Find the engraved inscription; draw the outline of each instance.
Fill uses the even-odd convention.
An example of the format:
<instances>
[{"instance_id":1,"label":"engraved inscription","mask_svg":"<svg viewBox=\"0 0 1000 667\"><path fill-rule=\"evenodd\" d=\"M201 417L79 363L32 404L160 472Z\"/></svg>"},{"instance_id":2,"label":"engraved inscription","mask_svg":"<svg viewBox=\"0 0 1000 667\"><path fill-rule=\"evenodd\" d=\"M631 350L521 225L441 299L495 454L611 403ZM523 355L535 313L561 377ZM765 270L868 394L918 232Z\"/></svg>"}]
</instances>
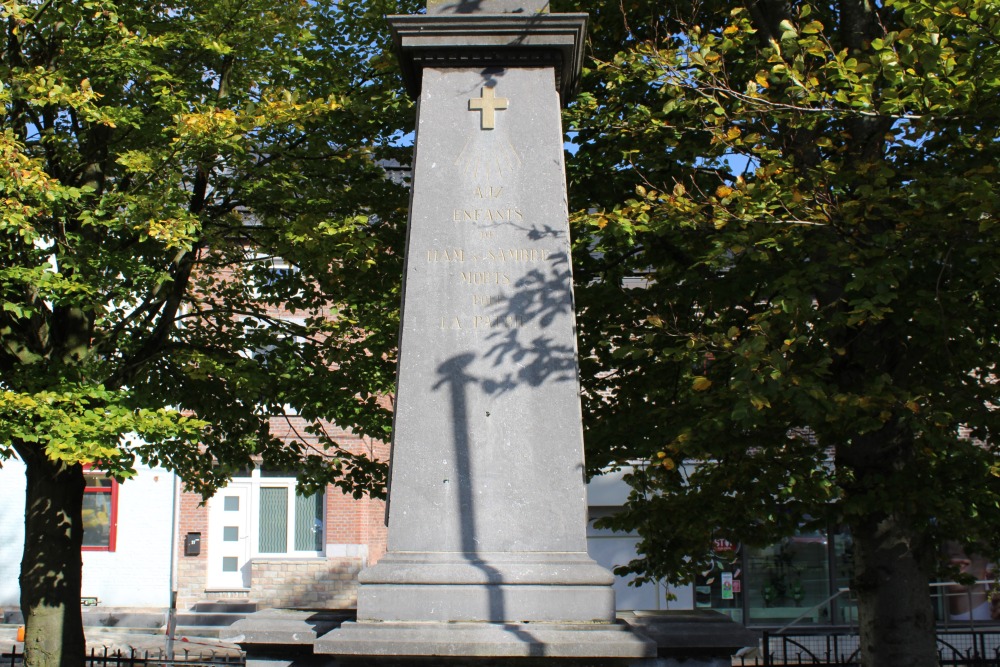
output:
<instances>
[{"instance_id":1,"label":"engraved inscription","mask_svg":"<svg viewBox=\"0 0 1000 667\"><path fill-rule=\"evenodd\" d=\"M513 315L496 317L486 316L475 316L472 318L473 328L478 329L486 329L505 328L510 329L523 327L523 321L519 316Z\"/></svg>"},{"instance_id":2,"label":"engraved inscription","mask_svg":"<svg viewBox=\"0 0 1000 667\"><path fill-rule=\"evenodd\" d=\"M432 249L427 251L427 260L429 263L450 262L465 262L465 253L463 249Z\"/></svg>"},{"instance_id":3,"label":"engraved inscription","mask_svg":"<svg viewBox=\"0 0 1000 667\"><path fill-rule=\"evenodd\" d=\"M499 222L524 222L524 216L520 209L508 207L501 209L454 209L452 216L452 220L457 223L464 222L471 222L475 223L480 222L494 223Z\"/></svg>"},{"instance_id":4,"label":"engraved inscription","mask_svg":"<svg viewBox=\"0 0 1000 667\"><path fill-rule=\"evenodd\" d=\"M550 252L543 248L505 248L495 247L487 249L483 252L469 252L461 248L441 248L427 249L426 254L427 262L432 264L477 262L492 263L536 263L545 262L550 259Z\"/></svg>"},{"instance_id":5,"label":"engraved inscription","mask_svg":"<svg viewBox=\"0 0 1000 667\"><path fill-rule=\"evenodd\" d=\"M474 196L481 199L496 199L500 198L504 190L503 186L477 186L475 189Z\"/></svg>"},{"instance_id":6,"label":"engraved inscription","mask_svg":"<svg viewBox=\"0 0 1000 667\"><path fill-rule=\"evenodd\" d=\"M520 316L512 315L494 317L492 316L479 315L464 317L440 317L440 329L445 330L488 329L511 329L522 328L524 324L523 320Z\"/></svg>"},{"instance_id":7,"label":"engraved inscription","mask_svg":"<svg viewBox=\"0 0 1000 667\"><path fill-rule=\"evenodd\" d=\"M462 284L470 286L499 285L511 285L511 278L509 274L501 272L461 272L460 276Z\"/></svg>"},{"instance_id":8,"label":"engraved inscription","mask_svg":"<svg viewBox=\"0 0 1000 667\"><path fill-rule=\"evenodd\" d=\"M498 136L488 142L476 141L471 138L467 140L462 150L455 160L455 166L459 168L462 175L475 181L477 185L496 179L502 179L510 176L517 172L523 165L522 157L515 146L508 140Z\"/></svg>"},{"instance_id":9,"label":"engraved inscription","mask_svg":"<svg viewBox=\"0 0 1000 667\"><path fill-rule=\"evenodd\" d=\"M474 294L472 297L473 307L487 307L500 305L508 300L506 296L499 294Z\"/></svg>"},{"instance_id":10,"label":"engraved inscription","mask_svg":"<svg viewBox=\"0 0 1000 667\"><path fill-rule=\"evenodd\" d=\"M514 262L527 263L542 262L548 260L548 251L543 249L490 249L483 257L483 261L504 262Z\"/></svg>"}]
</instances>

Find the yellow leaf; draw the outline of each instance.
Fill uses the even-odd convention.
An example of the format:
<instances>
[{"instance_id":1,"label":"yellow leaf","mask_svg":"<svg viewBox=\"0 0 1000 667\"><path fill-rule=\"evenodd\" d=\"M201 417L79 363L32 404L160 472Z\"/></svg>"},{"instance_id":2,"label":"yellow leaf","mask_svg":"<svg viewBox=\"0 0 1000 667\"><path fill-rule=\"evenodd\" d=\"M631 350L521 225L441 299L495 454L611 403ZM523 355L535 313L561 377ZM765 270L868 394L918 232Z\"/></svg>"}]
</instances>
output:
<instances>
[{"instance_id":1,"label":"yellow leaf","mask_svg":"<svg viewBox=\"0 0 1000 667\"><path fill-rule=\"evenodd\" d=\"M723 32L724 35L727 36L735 34L739 32L739 28L734 25L729 25Z\"/></svg>"},{"instance_id":2,"label":"yellow leaf","mask_svg":"<svg viewBox=\"0 0 1000 667\"><path fill-rule=\"evenodd\" d=\"M713 383L707 377L699 376L694 378L692 386L693 390L701 392L710 389Z\"/></svg>"},{"instance_id":3,"label":"yellow leaf","mask_svg":"<svg viewBox=\"0 0 1000 667\"><path fill-rule=\"evenodd\" d=\"M725 198L731 195L734 190L730 187L725 185L721 185L717 187L715 192L716 196L721 199Z\"/></svg>"},{"instance_id":4,"label":"yellow leaf","mask_svg":"<svg viewBox=\"0 0 1000 667\"><path fill-rule=\"evenodd\" d=\"M662 465L666 470L670 471L676 469L676 464L673 459L667 458L662 461Z\"/></svg>"}]
</instances>

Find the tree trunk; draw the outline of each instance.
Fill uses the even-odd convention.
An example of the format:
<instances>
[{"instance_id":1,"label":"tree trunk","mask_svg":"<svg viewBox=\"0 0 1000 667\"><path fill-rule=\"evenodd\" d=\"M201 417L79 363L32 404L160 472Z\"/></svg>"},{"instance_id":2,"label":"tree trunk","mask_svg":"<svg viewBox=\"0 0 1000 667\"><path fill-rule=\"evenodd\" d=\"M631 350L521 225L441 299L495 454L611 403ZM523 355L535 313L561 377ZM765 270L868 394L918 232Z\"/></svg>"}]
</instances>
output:
<instances>
[{"instance_id":1,"label":"tree trunk","mask_svg":"<svg viewBox=\"0 0 1000 667\"><path fill-rule=\"evenodd\" d=\"M894 517L882 515L870 518L851 527L854 543L854 589L857 595L861 644L861 664L865 667L938 667L934 614L929 591L930 575L933 556L923 549L916 530Z\"/></svg>"},{"instance_id":2,"label":"tree trunk","mask_svg":"<svg viewBox=\"0 0 1000 667\"><path fill-rule=\"evenodd\" d=\"M83 538L82 508L85 483L82 467L52 461L37 447L22 444L16 447L26 466L25 542L20 576L21 608L25 621L25 667L83 667L86 652L80 603L82 576L82 560L81 549Z\"/></svg>"}]
</instances>

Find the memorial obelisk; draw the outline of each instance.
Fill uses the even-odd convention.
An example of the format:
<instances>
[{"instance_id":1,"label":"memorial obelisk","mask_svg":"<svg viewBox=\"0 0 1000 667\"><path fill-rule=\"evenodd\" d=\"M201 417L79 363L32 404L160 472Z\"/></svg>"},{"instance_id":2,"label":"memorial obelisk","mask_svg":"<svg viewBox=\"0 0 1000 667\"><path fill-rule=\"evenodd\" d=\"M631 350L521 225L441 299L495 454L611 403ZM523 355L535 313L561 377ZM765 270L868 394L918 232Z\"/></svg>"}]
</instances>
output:
<instances>
[{"instance_id":1,"label":"memorial obelisk","mask_svg":"<svg viewBox=\"0 0 1000 667\"><path fill-rule=\"evenodd\" d=\"M587 512L565 174L560 109L573 93L581 66L586 14L551 14L540 0L429 0L426 15L389 17L408 87L419 98L389 498L387 555L360 576L357 620L315 641L316 654L380 656L639 657L651 655L652 646L616 623L612 575L587 556Z\"/></svg>"}]
</instances>

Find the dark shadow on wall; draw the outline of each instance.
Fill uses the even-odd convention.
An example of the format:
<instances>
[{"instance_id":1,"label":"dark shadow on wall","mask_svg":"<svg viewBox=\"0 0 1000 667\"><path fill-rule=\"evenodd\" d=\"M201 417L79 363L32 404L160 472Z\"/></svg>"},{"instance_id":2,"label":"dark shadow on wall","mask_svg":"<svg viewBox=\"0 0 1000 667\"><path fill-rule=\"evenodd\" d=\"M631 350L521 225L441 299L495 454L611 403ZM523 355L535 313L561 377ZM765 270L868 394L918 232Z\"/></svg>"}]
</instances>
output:
<instances>
[{"instance_id":1,"label":"dark shadow on wall","mask_svg":"<svg viewBox=\"0 0 1000 667\"><path fill-rule=\"evenodd\" d=\"M502 585L506 583L500 571L478 556L479 552L478 536L479 532L474 505L476 501L473 485L474 473L471 452L472 443L470 433L469 392L484 386L484 382L470 373L468 368L474 363L476 356L472 352L455 356L438 366L439 381L433 387L434 391L447 390L452 411L452 419L454 450L458 479L454 481L458 486L458 504L462 554L465 559L485 575L489 619L504 623L508 618ZM531 645L530 654L533 658L546 656L545 646L531 633L512 623L505 623L506 628L521 641Z\"/></svg>"},{"instance_id":2,"label":"dark shadow on wall","mask_svg":"<svg viewBox=\"0 0 1000 667\"><path fill-rule=\"evenodd\" d=\"M486 576L490 618L508 622L508 630L531 647L531 656L545 656L545 646L510 616L504 600L503 573L480 556L480 531L485 528L477 523L475 482L477 478L473 453L476 446L471 435L474 407L481 402L474 397L474 392L496 398L523 386L541 390L555 384L576 383L578 376L573 315L572 279L568 255L552 254L539 267L528 270L515 280L507 296L484 309L485 315L494 326L486 335L484 350L458 350L437 367L437 381L431 390L444 393L451 412L451 423L457 479L450 482L458 485L456 489L463 557Z\"/></svg>"}]
</instances>

